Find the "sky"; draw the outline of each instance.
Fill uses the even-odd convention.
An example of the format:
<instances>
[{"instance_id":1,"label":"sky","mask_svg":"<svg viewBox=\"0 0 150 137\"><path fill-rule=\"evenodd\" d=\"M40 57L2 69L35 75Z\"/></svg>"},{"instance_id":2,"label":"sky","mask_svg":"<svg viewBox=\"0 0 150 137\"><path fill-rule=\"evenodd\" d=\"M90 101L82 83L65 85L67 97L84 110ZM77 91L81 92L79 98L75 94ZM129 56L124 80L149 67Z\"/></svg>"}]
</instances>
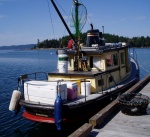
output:
<instances>
[{"instance_id":1,"label":"sky","mask_svg":"<svg viewBox=\"0 0 150 137\"><path fill-rule=\"evenodd\" d=\"M66 30L51 3L50 0L0 0L0 46L22 45L25 44L36 44L38 39L41 41L48 39L53 39L53 38L57 39L68 34ZM150 36L150 0L79 0L79 2L82 2L87 9L88 17L86 24L81 32L86 32L90 27L91 22L95 28L93 29L98 29L102 32L102 26L104 26L104 33L108 33L117 35L131 38L136 37L144 36L145 37ZM58 6L58 7L67 23L70 16L70 13L72 5L72 0L54 0ZM74 33L74 29L70 26L70 22L68 25L71 29L72 33Z\"/></svg>"}]
</instances>

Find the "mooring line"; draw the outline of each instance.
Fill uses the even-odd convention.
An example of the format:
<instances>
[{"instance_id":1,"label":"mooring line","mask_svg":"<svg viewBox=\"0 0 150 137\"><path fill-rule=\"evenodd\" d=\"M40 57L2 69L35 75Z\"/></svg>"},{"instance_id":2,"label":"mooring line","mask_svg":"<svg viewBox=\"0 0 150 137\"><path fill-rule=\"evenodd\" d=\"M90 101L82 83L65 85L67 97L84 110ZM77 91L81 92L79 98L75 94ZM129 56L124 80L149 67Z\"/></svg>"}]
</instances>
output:
<instances>
[{"instance_id":1,"label":"mooring line","mask_svg":"<svg viewBox=\"0 0 150 137\"><path fill-rule=\"evenodd\" d=\"M149 75L150 73L150 71L145 69L145 68L140 65L139 65L141 68L147 72L148 72Z\"/></svg>"}]
</instances>

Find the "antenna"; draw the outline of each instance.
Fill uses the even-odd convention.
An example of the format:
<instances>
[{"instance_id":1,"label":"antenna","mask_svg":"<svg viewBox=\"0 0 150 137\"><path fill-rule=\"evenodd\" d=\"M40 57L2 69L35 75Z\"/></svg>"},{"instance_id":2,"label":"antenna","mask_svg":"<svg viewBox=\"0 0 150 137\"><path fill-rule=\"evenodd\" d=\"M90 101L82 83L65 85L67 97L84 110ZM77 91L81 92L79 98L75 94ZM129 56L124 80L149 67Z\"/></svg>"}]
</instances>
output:
<instances>
[{"instance_id":1,"label":"antenna","mask_svg":"<svg viewBox=\"0 0 150 137\"><path fill-rule=\"evenodd\" d=\"M103 32L104 35L104 26L102 26Z\"/></svg>"}]
</instances>

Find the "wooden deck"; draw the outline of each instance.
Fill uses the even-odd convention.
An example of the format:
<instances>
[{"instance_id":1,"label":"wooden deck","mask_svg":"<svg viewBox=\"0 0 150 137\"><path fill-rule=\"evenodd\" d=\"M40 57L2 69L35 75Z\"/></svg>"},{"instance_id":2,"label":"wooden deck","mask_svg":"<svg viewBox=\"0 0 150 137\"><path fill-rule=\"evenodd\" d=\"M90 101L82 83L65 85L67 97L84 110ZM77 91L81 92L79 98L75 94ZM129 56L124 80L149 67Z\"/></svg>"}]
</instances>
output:
<instances>
[{"instance_id":1,"label":"wooden deck","mask_svg":"<svg viewBox=\"0 0 150 137\"><path fill-rule=\"evenodd\" d=\"M89 137L150 137L150 104L149 104L146 115L136 116L131 116L123 114L120 110L118 113L117 113L113 115L113 117L105 122L103 126L102 124L99 128L94 128L90 133L88 136ZM141 93L150 97L150 82L141 90L140 94Z\"/></svg>"},{"instance_id":2,"label":"wooden deck","mask_svg":"<svg viewBox=\"0 0 150 137\"><path fill-rule=\"evenodd\" d=\"M89 119L89 123L86 123L69 136L70 137L150 137L150 103L147 109L147 113L146 115L136 116L131 116L123 114L120 110L120 107L118 107L118 101L117 99L115 100L103 109L99 111L99 112ZM127 89L126 93L131 93L136 91L140 91L143 95L146 95L150 97L150 75L140 81L128 90ZM141 89L142 87L142 91Z\"/></svg>"}]
</instances>

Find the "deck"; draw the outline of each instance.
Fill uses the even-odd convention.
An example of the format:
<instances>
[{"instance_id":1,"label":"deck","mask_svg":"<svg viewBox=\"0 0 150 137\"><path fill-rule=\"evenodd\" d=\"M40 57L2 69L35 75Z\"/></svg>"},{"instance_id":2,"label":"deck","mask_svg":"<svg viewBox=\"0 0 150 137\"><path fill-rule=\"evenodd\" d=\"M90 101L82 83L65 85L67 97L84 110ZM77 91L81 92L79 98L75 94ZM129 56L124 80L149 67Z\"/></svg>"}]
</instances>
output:
<instances>
[{"instance_id":1,"label":"deck","mask_svg":"<svg viewBox=\"0 0 150 137\"><path fill-rule=\"evenodd\" d=\"M83 137L128 137L146 137L150 136L150 103L147 109L147 114L139 116L132 116L123 114L117 104L118 104L116 99L113 102L100 111L94 116L90 119L89 118L89 123L84 124L83 126L78 129L72 134L68 137L76 137L74 136ZM130 88L127 92L134 92L138 90L142 87L143 88L139 91L144 95L146 95L150 97L150 76L149 76L142 80L134 86Z\"/></svg>"}]
</instances>

